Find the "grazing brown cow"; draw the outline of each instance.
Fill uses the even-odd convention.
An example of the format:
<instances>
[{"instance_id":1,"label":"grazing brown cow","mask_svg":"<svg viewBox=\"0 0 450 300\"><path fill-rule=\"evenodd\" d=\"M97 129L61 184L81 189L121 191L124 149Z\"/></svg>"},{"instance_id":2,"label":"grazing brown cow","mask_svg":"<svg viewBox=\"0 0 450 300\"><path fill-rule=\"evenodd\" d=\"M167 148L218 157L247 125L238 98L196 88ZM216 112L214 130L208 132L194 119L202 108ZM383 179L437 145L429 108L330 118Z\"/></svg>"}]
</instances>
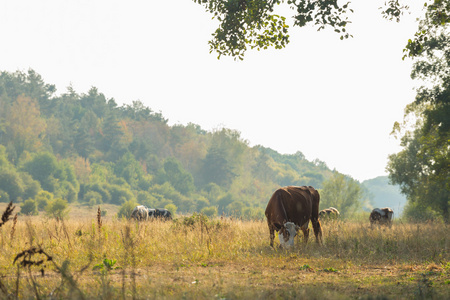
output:
<instances>
[{"instance_id":1,"label":"grazing brown cow","mask_svg":"<svg viewBox=\"0 0 450 300\"><path fill-rule=\"evenodd\" d=\"M139 221L148 219L148 208L142 205L139 205L134 208L131 214L131 218Z\"/></svg>"},{"instance_id":2,"label":"grazing brown cow","mask_svg":"<svg viewBox=\"0 0 450 300\"><path fill-rule=\"evenodd\" d=\"M317 243L321 243L322 239L322 230L318 218L320 195L313 187L306 187L288 186L276 190L269 201L265 211L268 223L270 234L270 244L273 248L274 236L274 231L279 231L280 246L292 246L294 243L294 238L298 229L301 229L304 235L304 241L307 242L309 235L309 220L312 223Z\"/></svg>"},{"instance_id":3,"label":"grazing brown cow","mask_svg":"<svg viewBox=\"0 0 450 300\"><path fill-rule=\"evenodd\" d=\"M339 211L335 208L333 207L331 207L320 211L319 214L319 218L322 219L338 219L340 215Z\"/></svg>"},{"instance_id":4,"label":"grazing brown cow","mask_svg":"<svg viewBox=\"0 0 450 300\"><path fill-rule=\"evenodd\" d=\"M369 217L370 222L371 226L375 224L385 224L391 226L392 226L392 220L394 212L391 208L386 207L384 208L377 208L373 209Z\"/></svg>"}]
</instances>

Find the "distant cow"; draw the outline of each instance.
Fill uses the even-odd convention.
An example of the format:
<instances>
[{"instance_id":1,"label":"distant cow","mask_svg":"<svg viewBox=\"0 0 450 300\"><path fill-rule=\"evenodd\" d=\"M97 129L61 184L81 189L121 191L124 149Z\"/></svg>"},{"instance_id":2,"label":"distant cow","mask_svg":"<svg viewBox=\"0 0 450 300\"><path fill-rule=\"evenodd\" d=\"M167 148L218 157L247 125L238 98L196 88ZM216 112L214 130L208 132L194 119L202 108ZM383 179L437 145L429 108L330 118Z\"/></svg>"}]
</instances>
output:
<instances>
[{"instance_id":1,"label":"distant cow","mask_svg":"<svg viewBox=\"0 0 450 300\"><path fill-rule=\"evenodd\" d=\"M148 213L149 218L159 218L165 220L171 220L172 218L171 212L166 209L150 209L149 208Z\"/></svg>"},{"instance_id":2,"label":"distant cow","mask_svg":"<svg viewBox=\"0 0 450 300\"><path fill-rule=\"evenodd\" d=\"M378 224L385 224L391 226L394 212L391 208L386 207L384 208L377 208L373 209L369 217L369 218L371 225Z\"/></svg>"},{"instance_id":3,"label":"distant cow","mask_svg":"<svg viewBox=\"0 0 450 300\"><path fill-rule=\"evenodd\" d=\"M338 219L340 215L339 211L335 208L333 207L331 207L320 211L319 214L319 218L322 219Z\"/></svg>"},{"instance_id":4,"label":"distant cow","mask_svg":"<svg viewBox=\"0 0 450 300\"><path fill-rule=\"evenodd\" d=\"M134 208L131 214L131 218L140 221L144 221L148 219L148 208L142 205L139 205Z\"/></svg>"},{"instance_id":5,"label":"distant cow","mask_svg":"<svg viewBox=\"0 0 450 300\"><path fill-rule=\"evenodd\" d=\"M313 187L306 187L288 186L276 190L269 201L265 211L268 223L270 234L270 244L273 248L274 236L274 231L279 231L280 246L292 246L294 243L294 238L300 228L304 235L304 241L307 242L309 237L309 220L312 223L317 243L322 242L322 231L320 223L318 219L320 195Z\"/></svg>"}]
</instances>

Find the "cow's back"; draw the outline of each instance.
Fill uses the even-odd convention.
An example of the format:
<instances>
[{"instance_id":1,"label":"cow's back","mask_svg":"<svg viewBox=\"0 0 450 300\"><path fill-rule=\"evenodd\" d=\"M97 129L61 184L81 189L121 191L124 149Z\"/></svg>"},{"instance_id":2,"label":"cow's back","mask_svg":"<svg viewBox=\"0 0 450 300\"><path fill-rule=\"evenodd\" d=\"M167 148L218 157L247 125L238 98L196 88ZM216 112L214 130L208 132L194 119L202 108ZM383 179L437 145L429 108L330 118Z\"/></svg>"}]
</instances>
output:
<instances>
[{"instance_id":1,"label":"cow's back","mask_svg":"<svg viewBox=\"0 0 450 300\"><path fill-rule=\"evenodd\" d=\"M299 226L301 226L311 218L312 214L312 196L311 192L308 188L289 186L276 190L272 196L266 208L265 214L268 220L268 222L273 224L278 228L287 222L292 222Z\"/></svg>"}]
</instances>

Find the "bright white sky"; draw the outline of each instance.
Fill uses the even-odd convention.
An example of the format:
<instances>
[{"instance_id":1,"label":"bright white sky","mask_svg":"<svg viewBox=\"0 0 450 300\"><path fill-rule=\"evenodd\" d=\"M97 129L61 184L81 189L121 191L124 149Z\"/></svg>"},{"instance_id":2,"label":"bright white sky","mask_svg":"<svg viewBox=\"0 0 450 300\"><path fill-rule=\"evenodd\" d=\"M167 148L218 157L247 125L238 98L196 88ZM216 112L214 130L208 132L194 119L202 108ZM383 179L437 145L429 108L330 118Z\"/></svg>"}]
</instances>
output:
<instances>
[{"instance_id":1,"label":"bright white sky","mask_svg":"<svg viewBox=\"0 0 450 300\"><path fill-rule=\"evenodd\" d=\"M351 5L355 9L349 29L355 38L343 41L331 30L318 32L313 28L290 27L291 43L284 50L248 51L243 62L224 57L217 61L217 54L209 54L208 42L217 25L204 8L190 0L153 1L133 0L124 1L108 0L8 0L0 2L0 70L12 72L31 68L41 75L46 83L55 84L60 94L71 84L78 93L86 93L93 85L108 98L114 98L119 105L139 100L156 112L161 112L171 125L194 123L207 130L223 127L239 130L250 146L259 144L287 155L300 151L310 160L317 158L325 162L330 167L361 181L384 175L388 155L399 151L398 142L390 134L394 122L402 120L404 107L414 100L413 82L410 78L411 61L402 61L402 49L417 29L416 14L404 16L400 23L390 22L383 19L378 8L385 2L377 0L357 0Z\"/></svg>"}]
</instances>

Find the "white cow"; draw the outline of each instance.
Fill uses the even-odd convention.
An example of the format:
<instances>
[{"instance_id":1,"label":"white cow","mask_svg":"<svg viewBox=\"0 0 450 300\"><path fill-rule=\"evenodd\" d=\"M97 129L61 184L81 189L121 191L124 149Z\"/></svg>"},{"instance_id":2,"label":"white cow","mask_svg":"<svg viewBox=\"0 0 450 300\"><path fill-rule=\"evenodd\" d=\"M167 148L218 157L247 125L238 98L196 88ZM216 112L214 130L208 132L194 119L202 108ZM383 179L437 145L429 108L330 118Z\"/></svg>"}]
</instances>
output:
<instances>
[{"instance_id":1,"label":"white cow","mask_svg":"<svg viewBox=\"0 0 450 300\"><path fill-rule=\"evenodd\" d=\"M131 218L137 220L137 221L141 221L144 220L144 221L148 220L148 208L142 205L139 205L134 208L131 214Z\"/></svg>"}]
</instances>

